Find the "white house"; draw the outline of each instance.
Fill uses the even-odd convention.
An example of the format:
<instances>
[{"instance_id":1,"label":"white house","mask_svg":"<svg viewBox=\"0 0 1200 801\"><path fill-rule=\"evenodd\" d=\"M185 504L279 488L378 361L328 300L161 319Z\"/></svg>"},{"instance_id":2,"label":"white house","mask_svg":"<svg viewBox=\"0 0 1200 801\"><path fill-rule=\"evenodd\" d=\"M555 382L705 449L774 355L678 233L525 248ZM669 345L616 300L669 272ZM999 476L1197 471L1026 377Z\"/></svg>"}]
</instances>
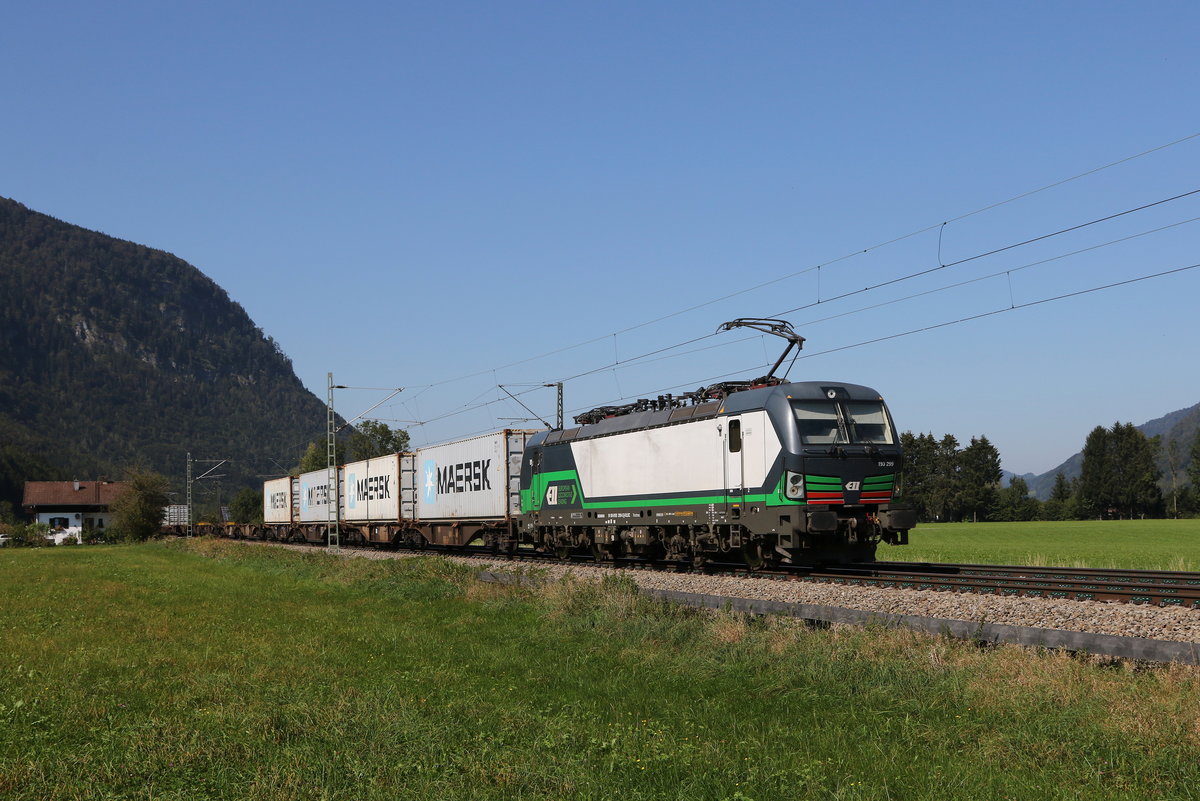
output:
<instances>
[{"instance_id":1,"label":"white house","mask_svg":"<svg viewBox=\"0 0 1200 801\"><path fill-rule=\"evenodd\" d=\"M128 482L114 482L101 479L97 481L25 481L23 507L38 522L48 524L53 530L64 530L105 529L111 525L110 504L128 488Z\"/></svg>"}]
</instances>

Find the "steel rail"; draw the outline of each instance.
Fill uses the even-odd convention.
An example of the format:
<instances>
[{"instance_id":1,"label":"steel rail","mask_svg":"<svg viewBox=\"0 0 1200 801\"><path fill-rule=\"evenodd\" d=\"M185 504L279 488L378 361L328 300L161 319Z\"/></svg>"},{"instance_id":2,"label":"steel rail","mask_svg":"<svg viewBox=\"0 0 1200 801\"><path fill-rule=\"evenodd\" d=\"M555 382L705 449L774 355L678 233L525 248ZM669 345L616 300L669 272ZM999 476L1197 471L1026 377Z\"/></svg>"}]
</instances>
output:
<instances>
[{"instance_id":1,"label":"steel rail","mask_svg":"<svg viewBox=\"0 0 1200 801\"><path fill-rule=\"evenodd\" d=\"M1200 576L1159 571L1115 571L1082 571L1070 569L1031 570L1018 566L983 566L983 570L956 570L962 566L922 564L916 568L898 569L893 562L887 565L867 564L843 567L830 567L798 572L795 577L799 580L836 584L924 590L968 592L997 595L1116 602L1200 609ZM1172 581L1162 581L1168 575Z\"/></svg>"},{"instance_id":2,"label":"steel rail","mask_svg":"<svg viewBox=\"0 0 1200 801\"><path fill-rule=\"evenodd\" d=\"M911 571L924 570L937 573L956 573L966 575L1016 575L1081 580L1093 580L1101 578L1110 578L1150 584L1173 584L1200 587L1200 572L1109 568L1097 568L1053 566L996 565L967 563L921 563L876 561L871 563L861 563L847 566L873 570L888 569Z\"/></svg>"}]
</instances>

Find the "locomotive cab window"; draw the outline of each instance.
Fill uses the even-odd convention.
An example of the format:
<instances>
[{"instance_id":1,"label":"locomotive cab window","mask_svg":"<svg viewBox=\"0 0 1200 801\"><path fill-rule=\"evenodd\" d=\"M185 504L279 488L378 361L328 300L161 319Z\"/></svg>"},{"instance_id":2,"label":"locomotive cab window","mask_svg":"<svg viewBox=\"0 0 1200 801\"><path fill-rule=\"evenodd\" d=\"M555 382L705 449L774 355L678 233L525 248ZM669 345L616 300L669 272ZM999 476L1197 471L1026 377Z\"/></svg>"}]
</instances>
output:
<instances>
[{"instance_id":1,"label":"locomotive cab window","mask_svg":"<svg viewBox=\"0 0 1200 801\"><path fill-rule=\"evenodd\" d=\"M883 404L878 401L846 401L792 400L791 404L802 442L811 445L856 444L894 444L893 433Z\"/></svg>"},{"instance_id":2,"label":"locomotive cab window","mask_svg":"<svg viewBox=\"0 0 1200 801\"><path fill-rule=\"evenodd\" d=\"M742 438L741 421L736 419L729 422L728 433L729 452L734 453L740 452L742 448Z\"/></svg>"},{"instance_id":3,"label":"locomotive cab window","mask_svg":"<svg viewBox=\"0 0 1200 801\"><path fill-rule=\"evenodd\" d=\"M792 400L792 407L803 443L816 445L837 444L847 444L849 441L842 417L835 403L824 401L812 401Z\"/></svg>"},{"instance_id":4,"label":"locomotive cab window","mask_svg":"<svg viewBox=\"0 0 1200 801\"><path fill-rule=\"evenodd\" d=\"M893 444L893 436L884 407L881 402L853 401L845 404L850 420L853 433L853 441L860 443L877 444Z\"/></svg>"}]
</instances>

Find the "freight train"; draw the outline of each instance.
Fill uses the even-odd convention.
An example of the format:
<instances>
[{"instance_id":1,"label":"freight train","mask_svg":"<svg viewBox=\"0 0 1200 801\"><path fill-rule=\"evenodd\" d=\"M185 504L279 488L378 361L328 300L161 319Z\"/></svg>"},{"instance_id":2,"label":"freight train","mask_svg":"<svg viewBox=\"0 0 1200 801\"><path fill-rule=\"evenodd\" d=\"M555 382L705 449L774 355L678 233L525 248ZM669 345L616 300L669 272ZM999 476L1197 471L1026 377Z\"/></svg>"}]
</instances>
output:
<instances>
[{"instance_id":1,"label":"freight train","mask_svg":"<svg viewBox=\"0 0 1200 801\"><path fill-rule=\"evenodd\" d=\"M601 407L575 417L576 427L534 431L510 430L343 465L336 469L336 493L328 470L270 480L264 484L264 525L229 527L230 535L323 544L331 520L336 520L341 542L390 547L480 547L496 553L538 552L563 558L587 554L598 560L639 560L691 565L718 562L759 566L872 561L879 543L906 544L916 513L893 503L904 458L890 413L880 394L867 386L835 381L786 382L773 375L789 351L804 342L784 320L741 319L721 328L748 327L788 338L788 347L767 376L750 381L720 383L678 396L666 395L618 407Z\"/></svg>"}]
</instances>

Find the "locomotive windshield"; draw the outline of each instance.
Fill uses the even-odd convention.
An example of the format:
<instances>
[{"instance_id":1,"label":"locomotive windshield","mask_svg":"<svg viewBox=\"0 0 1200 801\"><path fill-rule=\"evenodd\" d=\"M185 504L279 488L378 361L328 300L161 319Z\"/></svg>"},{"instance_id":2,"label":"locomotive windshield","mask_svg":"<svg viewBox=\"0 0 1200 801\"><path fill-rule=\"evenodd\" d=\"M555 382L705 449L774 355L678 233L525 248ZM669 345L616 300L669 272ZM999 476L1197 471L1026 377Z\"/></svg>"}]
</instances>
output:
<instances>
[{"instance_id":1,"label":"locomotive windshield","mask_svg":"<svg viewBox=\"0 0 1200 801\"><path fill-rule=\"evenodd\" d=\"M893 434L882 401L848 401L792 400L791 403L803 443L815 445L846 444L893 444Z\"/></svg>"}]
</instances>

